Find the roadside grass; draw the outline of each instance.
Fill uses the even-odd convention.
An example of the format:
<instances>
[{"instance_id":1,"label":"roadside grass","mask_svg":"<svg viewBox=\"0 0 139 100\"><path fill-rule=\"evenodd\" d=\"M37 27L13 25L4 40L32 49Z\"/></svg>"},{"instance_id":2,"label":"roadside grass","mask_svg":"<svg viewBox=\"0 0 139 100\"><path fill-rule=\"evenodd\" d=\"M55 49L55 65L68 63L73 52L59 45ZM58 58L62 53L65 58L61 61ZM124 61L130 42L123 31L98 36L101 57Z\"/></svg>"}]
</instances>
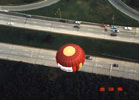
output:
<instances>
[{"instance_id":1,"label":"roadside grass","mask_svg":"<svg viewBox=\"0 0 139 100\"><path fill-rule=\"evenodd\" d=\"M139 24L136 20L132 19L129 17L125 15L115 8L106 0L61 0L61 1L53 5L46 7L35 10L27 11L22 12L22 13L26 13L36 15L46 16L51 17L60 18L61 15L61 18L76 20L86 21L91 22L100 23L113 24L112 17L114 14L114 24L116 25L133 26L139 26Z\"/></svg>"},{"instance_id":2,"label":"roadside grass","mask_svg":"<svg viewBox=\"0 0 139 100\"><path fill-rule=\"evenodd\" d=\"M133 61L129 59L139 60L139 44L128 43L111 41L105 40L95 39L82 37L69 35L58 34L54 33L46 32L31 30L24 29L11 27L1 26L0 27L0 42L15 44L29 46L41 48L52 49L57 50L63 45L67 43L75 43L79 45L85 50L86 54L97 56L113 58L117 59L119 58L111 57L103 54L106 54L121 57L120 59L122 59L124 58L122 57L129 58L125 60L131 61Z\"/></svg>"},{"instance_id":3,"label":"roadside grass","mask_svg":"<svg viewBox=\"0 0 139 100\"><path fill-rule=\"evenodd\" d=\"M19 5L32 3L40 1L43 1L41 0L0 0L0 5L6 5L4 6L11 5Z\"/></svg>"}]
</instances>

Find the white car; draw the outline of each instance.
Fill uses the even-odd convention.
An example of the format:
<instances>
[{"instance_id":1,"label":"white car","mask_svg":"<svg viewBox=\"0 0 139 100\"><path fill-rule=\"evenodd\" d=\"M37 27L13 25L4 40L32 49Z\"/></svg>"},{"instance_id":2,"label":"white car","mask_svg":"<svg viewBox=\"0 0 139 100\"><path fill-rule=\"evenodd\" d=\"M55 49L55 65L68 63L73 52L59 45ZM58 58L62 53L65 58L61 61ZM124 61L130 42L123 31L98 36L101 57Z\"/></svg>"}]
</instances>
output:
<instances>
[{"instance_id":1,"label":"white car","mask_svg":"<svg viewBox=\"0 0 139 100\"><path fill-rule=\"evenodd\" d=\"M76 24L81 24L81 21L75 21Z\"/></svg>"},{"instance_id":2,"label":"white car","mask_svg":"<svg viewBox=\"0 0 139 100\"><path fill-rule=\"evenodd\" d=\"M10 12L7 10L0 10L1 11L6 12Z\"/></svg>"},{"instance_id":3,"label":"white car","mask_svg":"<svg viewBox=\"0 0 139 100\"><path fill-rule=\"evenodd\" d=\"M132 27L124 27L125 30L132 30Z\"/></svg>"},{"instance_id":4,"label":"white car","mask_svg":"<svg viewBox=\"0 0 139 100\"><path fill-rule=\"evenodd\" d=\"M5 12L10 12L7 10L2 10Z\"/></svg>"},{"instance_id":5,"label":"white car","mask_svg":"<svg viewBox=\"0 0 139 100\"><path fill-rule=\"evenodd\" d=\"M14 25L14 23L9 21L8 22L7 24L10 25Z\"/></svg>"}]
</instances>

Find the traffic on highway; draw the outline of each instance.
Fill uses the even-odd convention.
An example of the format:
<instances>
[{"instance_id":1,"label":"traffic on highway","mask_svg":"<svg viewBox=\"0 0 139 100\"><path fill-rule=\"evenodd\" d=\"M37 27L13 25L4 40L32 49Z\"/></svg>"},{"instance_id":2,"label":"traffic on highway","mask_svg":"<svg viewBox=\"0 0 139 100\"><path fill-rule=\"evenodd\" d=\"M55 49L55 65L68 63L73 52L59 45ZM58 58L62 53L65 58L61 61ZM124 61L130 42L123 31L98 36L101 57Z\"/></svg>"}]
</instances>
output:
<instances>
[{"instance_id":1,"label":"traffic on highway","mask_svg":"<svg viewBox=\"0 0 139 100\"><path fill-rule=\"evenodd\" d=\"M56 18L44 17L27 14L24 14L12 12L3 12L1 10L0 22L1 20L0 24L6 25L10 25L16 27L21 27L33 29L35 28L32 28L37 26L36 30L42 30L43 27L47 27L42 31L47 31L59 33L64 34L69 34L82 36L96 38L111 40L127 42L139 43L139 32L138 32L136 27L130 28L132 27L122 26L117 26L109 25L105 25L105 27L100 24L95 23L89 24L86 23L88 22L81 21L77 21L64 19Z\"/></svg>"}]
</instances>

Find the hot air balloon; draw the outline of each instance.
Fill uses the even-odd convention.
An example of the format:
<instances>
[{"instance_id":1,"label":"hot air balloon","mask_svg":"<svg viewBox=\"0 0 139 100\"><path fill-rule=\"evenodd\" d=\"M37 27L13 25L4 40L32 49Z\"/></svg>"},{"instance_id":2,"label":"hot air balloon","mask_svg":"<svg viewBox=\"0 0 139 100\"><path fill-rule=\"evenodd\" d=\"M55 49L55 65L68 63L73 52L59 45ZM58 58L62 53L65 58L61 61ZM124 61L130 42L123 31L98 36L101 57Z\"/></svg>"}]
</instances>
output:
<instances>
[{"instance_id":1,"label":"hot air balloon","mask_svg":"<svg viewBox=\"0 0 139 100\"><path fill-rule=\"evenodd\" d=\"M71 43L63 45L57 52L56 57L56 59L57 63L61 70L68 72L74 72L80 69L85 61L85 54L82 48L78 45Z\"/></svg>"}]
</instances>

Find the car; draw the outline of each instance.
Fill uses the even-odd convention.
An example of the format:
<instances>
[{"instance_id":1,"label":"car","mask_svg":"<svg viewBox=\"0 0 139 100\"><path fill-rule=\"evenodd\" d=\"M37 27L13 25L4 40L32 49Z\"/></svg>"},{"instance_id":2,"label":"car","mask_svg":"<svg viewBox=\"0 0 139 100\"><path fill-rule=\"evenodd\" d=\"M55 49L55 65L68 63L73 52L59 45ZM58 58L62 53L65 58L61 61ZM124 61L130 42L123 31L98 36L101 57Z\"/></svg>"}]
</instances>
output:
<instances>
[{"instance_id":1,"label":"car","mask_svg":"<svg viewBox=\"0 0 139 100\"><path fill-rule=\"evenodd\" d=\"M81 21L75 21L76 24L81 24Z\"/></svg>"},{"instance_id":2,"label":"car","mask_svg":"<svg viewBox=\"0 0 139 100\"><path fill-rule=\"evenodd\" d=\"M121 31L118 30L113 30L111 31L117 33Z\"/></svg>"},{"instance_id":3,"label":"car","mask_svg":"<svg viewBox=\"0 0 139 100\"><path fill-rule=\"evenodd\" d=\"M7 10L0 10L1 11L6 12L10 12Z\"/></svg>"},{"instance_id":4,"label":"car","mask_svg":"<svg viewBox=\"0 0 139 100\"><path fill-rule=\"evenodd\" d=\"M85 57L87 60L92 60L92 57L88 55Z\"/></svg>"},{"instance_id":5,"label":"car","mask_svg":"<svg viewBox=\"0 0 139 100\"><path fill-rule=\"evenodd\" d=\"M72 27L77 28L79 29L80 27L76 25Z\"/></svg>"},{"instance_id":6,"label":"car","mask_svg":"<svg viewBox=\"0 0 139 100\"><path fill-rule=\"evenodd\" d=\"M103 30L108 31L108 29L106 28Z\"/></svg>"},{"instance_id":7,"label":"car","mask_svg":"<svg viewBox=\"0 0 139 100\"><path fill-rule=\"evenodd\" d=\"M118 67L118 64L112 64L112 67Z\"/></svg>"},{"instance_id":8,"label":"car","mask_svg":"<svg viewBox=\"0 0 139 100\"><path fill-rule=\"evenodd\" d=\"M117 29L119 27L115 26L111 26L112 29Z\"/></svg>"},{"instance_id":9,"label":"car","mask_svg":"<svg viewBox=\"0 0 139 100\"><path fill-rule=\"evenodd\" d=\"M65 20L58 20L61 22L65 23L67 21Z\"/></svg>"},{"instance_id":10,"label":"car","mask_svg":"<svg viewBox=\"0 0 139 100\"><path fill-rule=\"evenodd\" d=\"M132 30L132 27L124 27L125 30Z\"/></svg>"},{"instance_id":11,"label":"car","mask_svg":"<svg viewBox=\"0 0 139 100\"><path fill-rule=\"evenodd\" d=\"M14 25L14 23L10 21L8 21L7 24L10 25Z\"/></svg>"},{"instance_id":12,"label":"car","mask_svg":"<svg viewBox=\"0 0 139 100\"><path fill-rule=\"evenodd\" d=\"M33 16L29 14L28 14L24 16L28 17L26 18L31 18Z\"/></svg>"},{"instance_id":13,"label":"car","mask_svg":"<svg viewBox=\"0 0 139 100\"><path fill-rule=\"evenodd\" d=\"M113 33L109 34L112 36L117 36L117 34Z\"/></svg>"},{"instance_id":14,"label":"car","mask_svg":"<svg viewBox=\"0 0 139 100\"><path fill-rule=\"evenodd\" d=\"M100 26L105 28L106 26L107 25L103 24Z\"/></svg>"}]
</instances>

